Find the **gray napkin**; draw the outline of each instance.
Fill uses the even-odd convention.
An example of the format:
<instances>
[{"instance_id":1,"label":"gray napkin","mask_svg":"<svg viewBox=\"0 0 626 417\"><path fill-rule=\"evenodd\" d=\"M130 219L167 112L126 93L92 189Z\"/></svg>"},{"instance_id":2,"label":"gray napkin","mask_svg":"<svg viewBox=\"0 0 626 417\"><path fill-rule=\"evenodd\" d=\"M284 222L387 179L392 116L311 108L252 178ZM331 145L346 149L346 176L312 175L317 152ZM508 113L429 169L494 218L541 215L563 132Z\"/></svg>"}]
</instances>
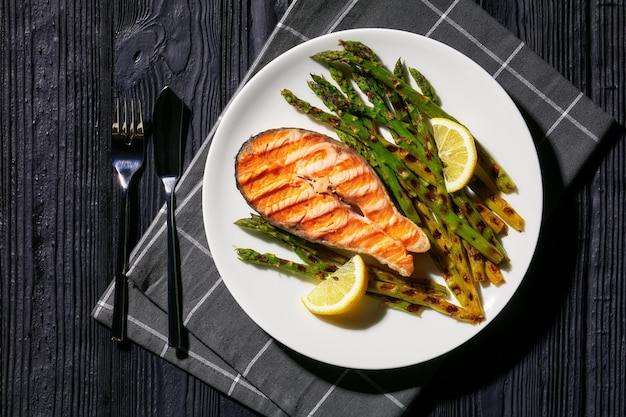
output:
<instances>
[{"instance_id":1,"label":"gray napkin","mask_svg":"<svg viewBox=\"0 0 626 417\"><path fill-rule=\"evenodd\" d=\"M160 212L131 255L128 335L130 339L253 409L265 415L290 415L395 416L404 413L437 367L437 361L397 370L371 372L340 368L316 362L286 348L263 332L239 307L226 288L214 265L207 243L202 222L201 203L203 168L213 133L212 131L183 176L177 190L178 205L176 215L181 247L185 325L189 333L189 356L179 360L167 345L166 237L164 211ZM545 192L548 209L572 183L614 124L613 120L539 57L474 3L468 0L388 0L356 0L336 1L296 0L278 25L247 76L247 80L271 60L290 48L315 37L334 31L362 27L383 27L415 32L445 43L464 53L477 62L503 86L519 107L533 133L546 181ZM111 322L113 287L112 282L92 312L95 319L108 326Z\"/></svg>"}]
</instances>

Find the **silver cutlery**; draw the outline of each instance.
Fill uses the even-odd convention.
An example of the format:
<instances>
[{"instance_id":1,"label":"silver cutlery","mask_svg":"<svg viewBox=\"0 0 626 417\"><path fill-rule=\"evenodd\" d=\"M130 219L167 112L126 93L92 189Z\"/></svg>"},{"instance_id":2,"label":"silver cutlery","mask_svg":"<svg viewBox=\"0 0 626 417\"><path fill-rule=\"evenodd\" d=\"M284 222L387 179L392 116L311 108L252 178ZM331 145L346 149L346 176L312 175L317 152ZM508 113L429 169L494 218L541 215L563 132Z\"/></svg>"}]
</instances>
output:
<instances>
[{"instance_id":1,"label":"silver cutlery","mask_svg":"<svg viewBox=\"0 0 626 417\"><path fill-rule=\"evenodd\" d=\"M112 340L123 342L126 336L128 301L128 284L126 274L128 266L128 241L130 209L130 194L137 182L139 172L144 163L146 148L142 113L141 108L141 102L137 100L137 111L135 111L135 102L131 100L129 106L125 100L120 107L120 101L117 99L112 127L111 158L121 189L121 206L115 274L115 286L112 327Z\"/></svg>"},{"instance_id":2,"label":"silver cutlery","mask_svg":"<svg viewBox=\"0 0 626 417\"><path fill-rule=\"evenodd\" d=\"M169 87L165 87L160 93L156 104L153 119L154 153L156 172L163 184L166 196L168 247L168 322L169 330L168 339L169 345L180 351L185 349L184 330L182 320L182 288L180 272L180 257L175 218L175 188L182 172L184 140L186 135L187 109L182 101Z\"/></svg>"}]
</instances>

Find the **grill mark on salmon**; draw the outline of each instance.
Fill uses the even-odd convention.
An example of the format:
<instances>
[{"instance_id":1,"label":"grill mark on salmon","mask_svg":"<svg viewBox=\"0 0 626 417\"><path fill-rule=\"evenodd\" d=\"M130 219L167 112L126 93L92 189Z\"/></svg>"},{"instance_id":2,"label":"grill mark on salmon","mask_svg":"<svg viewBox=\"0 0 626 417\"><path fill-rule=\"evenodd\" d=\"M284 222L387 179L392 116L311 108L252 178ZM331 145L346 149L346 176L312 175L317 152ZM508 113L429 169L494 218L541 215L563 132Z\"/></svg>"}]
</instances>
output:
<instances>
[{"instance_id":1,"label":"grill mark on salmon","mask_svg":"<svg viewBox=\"0 0 626 417\"><path fill-rule=\"evenodd\" d=\"M379 178L366 161L342 143L320 133L296 128L284 128L265 131L253 137L243 145L236 157L236 178L238 188L250 206L269 222L292 233L312 241L369 255L405 276L411 275L414 269L413 258L409 252L426 252L430 247L430 242L420 227L397 211Z\"/></svg>"}]
</instances>

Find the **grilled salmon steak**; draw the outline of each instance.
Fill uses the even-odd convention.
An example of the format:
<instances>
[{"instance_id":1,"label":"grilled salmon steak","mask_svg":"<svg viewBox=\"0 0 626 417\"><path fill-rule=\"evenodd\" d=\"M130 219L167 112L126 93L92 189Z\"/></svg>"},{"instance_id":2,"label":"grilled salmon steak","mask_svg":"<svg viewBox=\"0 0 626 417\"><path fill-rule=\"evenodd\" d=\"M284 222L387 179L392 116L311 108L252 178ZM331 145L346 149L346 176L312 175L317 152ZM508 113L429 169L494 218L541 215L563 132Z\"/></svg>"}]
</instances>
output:
<instances>
[{"instance_id":1,"label":"grilled salmon steak","mask_svg":"<svg viewBox=\"0 0 626 417\"><path fill-rule=\"evenodd\" d=\"M238 188L250 206L272 224L310 241L371 256L406 277L414 272L413 256L409 252L422 253L430 248L429 240L420 227L397 211L378 176L365 160L344 144L325 135L308 130L293 128L284 128L265 131L253 137L243 144L236 158L235 174Z\"/></svg>"}]
</instances>

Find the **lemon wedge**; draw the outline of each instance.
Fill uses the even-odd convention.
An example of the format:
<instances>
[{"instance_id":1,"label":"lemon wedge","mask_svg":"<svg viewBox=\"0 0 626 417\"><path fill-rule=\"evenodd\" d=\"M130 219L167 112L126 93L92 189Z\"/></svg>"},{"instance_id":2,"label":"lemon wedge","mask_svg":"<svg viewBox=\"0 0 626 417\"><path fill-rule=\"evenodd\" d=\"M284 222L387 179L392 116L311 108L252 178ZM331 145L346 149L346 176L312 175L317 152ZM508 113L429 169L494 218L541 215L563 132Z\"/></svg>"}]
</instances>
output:
<instances>
[{"instance_id":1,"label":"lemon wedge","mask_svg":"<svg viewBox=\"0 0 626 417\"><path fill-rule=\"evenodd\" d=\"M352 309L365 294L368 284L368 276L366 266L361 256L357 254L344 264L336 271L326 279L318 284L317 286L301 299L306 308L313 313L321 315L334 315L344 313Z\"/></svg>"},{"instance_id":2,"label":"lemon wedge","mask_svg":"<svg viewBox=\"0 0 626 417\"><path fill-rule=\"evenodd\" d=\"M432 118L431 123L433 130L434 139L438 149L438 154L444 166L443 171L445 184L448 192L452 192L457 191L465 187L472 177L477 163L477 154L474 139L471 134L465 127L454 121L444 118Z\"/></svg>"}]
</instances>

